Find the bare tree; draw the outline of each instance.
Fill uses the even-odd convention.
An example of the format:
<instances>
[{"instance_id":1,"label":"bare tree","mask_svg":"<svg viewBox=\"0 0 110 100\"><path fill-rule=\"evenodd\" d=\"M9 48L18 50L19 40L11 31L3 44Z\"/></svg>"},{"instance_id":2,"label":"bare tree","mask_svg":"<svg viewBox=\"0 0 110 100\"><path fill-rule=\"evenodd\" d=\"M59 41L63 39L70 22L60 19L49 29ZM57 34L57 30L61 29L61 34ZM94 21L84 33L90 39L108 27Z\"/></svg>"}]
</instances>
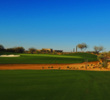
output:
<instances>
[{"instance_id":1,"label":"bare tree","mask_svg":"<svg viewBox=\"0 0 110 100\"><path fill-rule=\"evenodd\" d=\"M102 46L94 46L94 49L96 53L100 53L98 52L103 51L104 47Z\"/></svg>"},{"instance_id":2,"label":"bare tree","mask_svg":"<svg viewBox=\"0 0 110 100\"><path fill-rule=\"evenodd\" d=\"M81 49L81 52L82 50L87 48L87 44L83 43L82 44L78 44L77 47Z\"/></svg>"}]
</instances>

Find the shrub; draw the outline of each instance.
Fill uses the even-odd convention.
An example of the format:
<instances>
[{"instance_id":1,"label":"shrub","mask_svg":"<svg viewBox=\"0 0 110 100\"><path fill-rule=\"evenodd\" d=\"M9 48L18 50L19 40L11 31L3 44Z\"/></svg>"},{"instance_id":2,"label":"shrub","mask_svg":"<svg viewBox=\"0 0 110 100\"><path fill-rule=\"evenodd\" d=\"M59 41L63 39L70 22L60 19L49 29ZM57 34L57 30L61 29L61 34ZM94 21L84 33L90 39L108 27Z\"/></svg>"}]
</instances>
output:
<instances>
[{"instance_id":1,"label":"shrub","mask_svg":"<svg viewBox=\"0 0 110 100\"><path fill-rule=\"evenodd\" d=\"M69 66L66 67L69 68Z\"/></svg>"}]
</instances>

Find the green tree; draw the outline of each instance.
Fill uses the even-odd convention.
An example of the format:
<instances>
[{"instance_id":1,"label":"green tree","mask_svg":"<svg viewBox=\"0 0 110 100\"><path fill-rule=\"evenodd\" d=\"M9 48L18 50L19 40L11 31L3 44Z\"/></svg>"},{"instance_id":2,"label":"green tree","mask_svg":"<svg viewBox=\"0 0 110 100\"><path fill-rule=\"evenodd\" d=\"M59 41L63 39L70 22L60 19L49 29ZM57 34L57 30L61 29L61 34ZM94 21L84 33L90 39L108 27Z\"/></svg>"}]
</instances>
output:
<instances>
[{"instance_id":1,"label":"green tree","mask_svg":"<svg viewBox=\"0 0 110 100\"><path fill-rule=\"evenodd\" d=\"M32 55L35 51L36 53L36 49L34 48L29 48L29 51Z\"/></svg>"},{"instance_id":2,"label":"green tree","mask_svg":"<svg viewBox=\"0 0 110 100\"><path fill-rule=\"evenodd\" d=\"M81 52L82 50L87 48L87 44L83 43L82 44L78 44L77 46L80 50L81 48Z\"/></svg>"},{"instance_id":3,"label":"green tree","mask_svg":"<svg viewBox=\"0 0 110 100\"><path fill-rule=\"evenodd\" d=\"M1 51L5 50L4 46L0 44L0 51Z\"/></svg>"},{"instance_id":4,"label":"green tree","mask_svg":"<svg viewBox=\"0 0 110 100\"><path fill-rule=\"evenodd\" d=\"M13 48L14 50L14 52L19 53L24 53L25 49L22 47L17 47Z\"/></svg>"}]
</instances>

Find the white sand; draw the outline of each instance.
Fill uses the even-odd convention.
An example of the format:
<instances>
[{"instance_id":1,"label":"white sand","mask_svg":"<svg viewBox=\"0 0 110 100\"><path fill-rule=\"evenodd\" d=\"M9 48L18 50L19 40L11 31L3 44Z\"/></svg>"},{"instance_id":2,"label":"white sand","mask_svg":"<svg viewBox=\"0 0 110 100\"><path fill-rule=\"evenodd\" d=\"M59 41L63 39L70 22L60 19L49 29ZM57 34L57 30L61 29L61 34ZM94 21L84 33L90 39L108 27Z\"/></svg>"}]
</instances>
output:
<instances>
[{"instance_id":1,"label":"white sand","mask_svg":"<svg viewBox=\"0 0 110 100\"><path fill-rule=\"evenodd\" d=\"M16 55L10 54L12 55L0 55L0 57L20 57L20 55Z\"/></svg>"}]
</instances>

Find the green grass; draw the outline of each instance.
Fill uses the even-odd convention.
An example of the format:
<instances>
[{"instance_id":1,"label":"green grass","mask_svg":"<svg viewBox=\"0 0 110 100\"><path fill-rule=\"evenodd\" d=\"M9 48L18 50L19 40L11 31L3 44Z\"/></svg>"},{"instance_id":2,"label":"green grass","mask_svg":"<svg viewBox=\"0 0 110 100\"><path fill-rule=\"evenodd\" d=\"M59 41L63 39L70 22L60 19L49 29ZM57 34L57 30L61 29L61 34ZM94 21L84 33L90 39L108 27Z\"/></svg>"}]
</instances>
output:
<instances>
[{"instance_id":1,"label":"green grass","mask_svg":"<svg viewBox=\"0 0 110 100\"><path fill-rule=\"evenodd\" d=\"M61 64L59 63L81 63L85 61L85 60L92 61L97 61L97 56L95 55L90 54L86 53L73 53L75 54L60 55L45 54L19 54L22 56L18 57L13 57L15 58L11 57L10 58L8 57L0 57L0 64L50 64L54 63L53 64L57 63Z\"/></svg>"},{"instance_id":2,"label":"green grass","mask_svg":"<svg viewBox=\"0 0 110 100\"><path fill-rule=\"evenodd\" d=\"M0 100L110 100L110 72L100 72L82 71L75 71L67 70L69 71L55 70L6 70L4 71L0 71Z\"/></svg>"}]
</instances>

